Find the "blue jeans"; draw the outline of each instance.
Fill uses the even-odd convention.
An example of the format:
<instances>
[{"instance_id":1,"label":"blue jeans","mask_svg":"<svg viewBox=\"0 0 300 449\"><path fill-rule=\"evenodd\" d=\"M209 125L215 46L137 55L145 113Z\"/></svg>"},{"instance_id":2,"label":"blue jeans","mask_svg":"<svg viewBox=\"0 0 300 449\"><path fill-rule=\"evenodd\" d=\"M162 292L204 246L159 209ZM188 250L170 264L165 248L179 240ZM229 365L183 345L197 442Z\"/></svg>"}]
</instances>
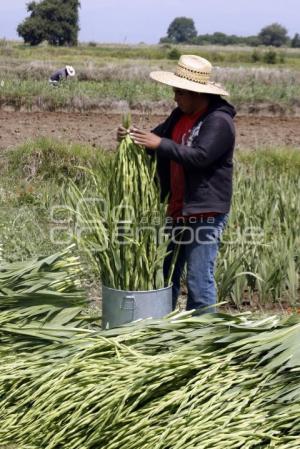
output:
<instances>
[{"instance_id":1,"label":"blue jeans","mask_svg":"<svg viewBox=\"0 0 300 449\"><path fill-rule=\"evenodd\" d=\"M164 276L166 281L168 279L174 253L177 249L177 259L171 280L173 284L172 290L173 306L173 311L176 307L178 298L180 291L180 285L181 277L185 264L187 264L187 287L188 291L187 304L186 310L197 309L204 309L203 312L216 312L217 295L214 276L215 270L215 264L219 246L221 235L226 225L228 218L228 214L220 214L215 217L204 218L196 222L173 226L172 231L172 239L168 249L170 253L166 258L164 262Z\"/></svg>"}]
</instances>

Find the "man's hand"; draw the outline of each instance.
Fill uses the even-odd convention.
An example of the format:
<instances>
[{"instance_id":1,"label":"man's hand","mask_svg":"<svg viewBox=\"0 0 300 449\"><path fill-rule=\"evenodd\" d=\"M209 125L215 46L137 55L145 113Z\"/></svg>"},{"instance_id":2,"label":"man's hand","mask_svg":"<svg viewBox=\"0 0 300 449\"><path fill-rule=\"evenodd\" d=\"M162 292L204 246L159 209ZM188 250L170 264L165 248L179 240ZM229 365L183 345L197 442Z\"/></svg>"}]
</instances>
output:
<instances>
[{"instance_id":1,"label":"man's hand","mask_svg":"<svg viewBox=\"0 0 300 449\"><path fill-rule=\"evenodd\" d=\"M156 135L153 133L140 130L136 128L131 128L129 133L133 140L136 144L144 146L150 149L154 150L158 148L161 142L161 138Z\"/></svg>"},{"instance_id":2,"label":"man's hand","mask_svg":"<svg viewBox=\"0 0 300 449\"><path fill-rule=\"evenodd\" d=\"M121 125L120 125L117 130L117 140L120 142L124 139L129 132L128 130Z\"/></svg>"}]
</instances>

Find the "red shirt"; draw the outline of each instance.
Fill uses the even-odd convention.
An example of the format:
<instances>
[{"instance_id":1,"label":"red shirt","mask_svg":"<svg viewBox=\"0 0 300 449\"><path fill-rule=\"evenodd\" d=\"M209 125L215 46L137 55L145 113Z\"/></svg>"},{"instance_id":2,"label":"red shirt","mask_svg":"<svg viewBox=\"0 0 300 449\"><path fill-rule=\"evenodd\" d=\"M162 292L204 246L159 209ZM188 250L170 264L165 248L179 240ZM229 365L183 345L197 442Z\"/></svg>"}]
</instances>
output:
<instances>
[{"instance_id":1,"label":"red shirt","mask_svg":"<svg viewBox=\"0 0 300 449\"><path fill-rule=\"evenodd\" d=\"M174 218L178 218L182 217L182 213L184 198L185 178L183 166L174 161L171 161L171 193L167 213L168 216ZM203 112L190 115L183 114L176 124L172 132L172 140L179 144L186 145L192 129L203 113ZM217 213L211 212L198 214L192 216L195 217L213 216Z\"/></svg>"}]
</instances>

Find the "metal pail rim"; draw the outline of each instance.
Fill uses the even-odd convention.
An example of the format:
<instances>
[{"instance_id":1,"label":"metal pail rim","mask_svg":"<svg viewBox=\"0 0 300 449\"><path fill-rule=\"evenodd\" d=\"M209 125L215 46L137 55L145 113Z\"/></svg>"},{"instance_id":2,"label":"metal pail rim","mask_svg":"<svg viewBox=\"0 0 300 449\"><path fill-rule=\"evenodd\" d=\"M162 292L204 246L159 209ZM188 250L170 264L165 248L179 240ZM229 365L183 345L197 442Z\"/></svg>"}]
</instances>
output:
<instances>
[{"instance_id":1,"label":"metal pail rim","mask_svg":"<svg viewBox=\"0 0 300 449\"><path fill-rule=\"evenodd\" d=\"M149 290L134 290L136 291L130 290L122 290L109 287L108 287L103 284L102 283L102 288L113 291L122 292L126 294L130 294L130 293L134 294L143 293L148 293L161 292L172 288L172 284L169 285L171 286L160 288L161 289Z\"/></svg>"}]
</instances>

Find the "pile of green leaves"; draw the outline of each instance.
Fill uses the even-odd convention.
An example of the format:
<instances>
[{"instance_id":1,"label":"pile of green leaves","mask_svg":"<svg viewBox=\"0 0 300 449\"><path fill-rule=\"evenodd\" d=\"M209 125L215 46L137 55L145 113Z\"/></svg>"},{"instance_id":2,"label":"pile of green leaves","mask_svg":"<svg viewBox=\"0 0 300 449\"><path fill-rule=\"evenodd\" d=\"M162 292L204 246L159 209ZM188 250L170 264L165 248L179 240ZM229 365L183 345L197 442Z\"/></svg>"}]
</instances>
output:
<instances>
[{"instance_id":1,"label":"pile of green leaves","mask_svg":"<svg viewBox=\"0 0 300 449\"><path fill-rule=\"evenodd\" d=\"M76 337L35 350L32 354L20 354L13 359L9 354L2 358L0 374L0 436L2 444L17 444L18 448L71 449L95 448L110 449L181 449L236 448L259 449L266 448L295 449L299 447L300 411L300 358L299 354L300 320L296 315L281 321L274 317L253 321L246 316L210 315L199 316L185 312L163 320L136 323L124 328L101 332L87 331L90 335Z\"/></svg>"},{"instance_id":2,"label":"pile of green leaves","mask_svg":"<svg viewBox=\"0 0 300 449\"><path fill-rule=\"evenodd\" d=\"M36 258L23 262L8 263L0 259L0 330L1 346L0 353L7 352L14 352L15 337L19 341L33 338L36 343L43 344L47 341L59 341L71 335L80 326L85 328L91 320L86 314L87 301L85 292L81 287L80 279L81 273L79 258L73 255L74 245L62 251L46 258ZM34 339L38 338L39 342Z\"/></svg>"}]
</instances>

